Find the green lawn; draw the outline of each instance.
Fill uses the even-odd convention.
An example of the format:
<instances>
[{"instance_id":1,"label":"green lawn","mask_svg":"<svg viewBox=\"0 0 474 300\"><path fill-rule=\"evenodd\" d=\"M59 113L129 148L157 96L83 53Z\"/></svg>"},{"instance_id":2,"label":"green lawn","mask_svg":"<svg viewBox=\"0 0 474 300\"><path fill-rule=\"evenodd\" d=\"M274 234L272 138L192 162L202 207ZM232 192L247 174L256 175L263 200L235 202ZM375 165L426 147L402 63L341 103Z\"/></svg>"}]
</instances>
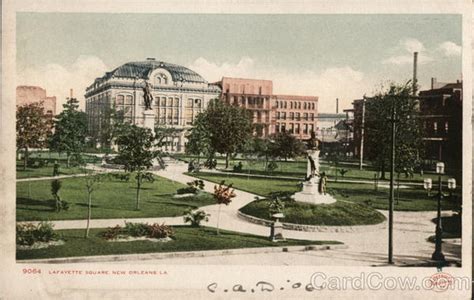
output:
<instances>
[{"instance_id":1,"label":"green lawn","mask_svg":"<svg viewBox=\"0 0 474 300\"><path fill-rule=\"evenodd\" d=\"M242 159L236 159L230 160L228 171L233 172L233 166L242 163L243 168L239 173L257 174L260 175L275 176L292 177L300 179L306 177L307 165L307 161L303 158L299 158L292 161L277 161L278 168L271 172L265 170L265 164L264 160L257 160L249 161ZM352 162L350 163L342 162L339 164L337 170L334 164L321 160L320 172L325 172L328 177L332 179L339 178L337 179L360 180L374 180L374 174L376 174L376 170L371 166L365 166L363 170L359 170L359 167ZM414 174L413 178L408 178L402 173L398 178L396 174L396 180L398 179L402 182L423 182L423 178L431 178L435 183L439 177L431 172L426 172L422 177L418 172ZM217 158L217 168L225 171L225 160L221 158ZM188 162L192 159L197 159L196 156L179 155L178 158ZM345 169L349 171L342 177L339 172L340 169ZM447 175L443 175L442 178L445 181L452 176ZM386 179L389 180L389 173L386 171ZM204 163L205 159L201 158L201 163Z\"/></svg>"},{"instance_id":2,"label":"green lawn","mask_svg":"<svg viewBox=\"0 0 474 300\"><path fill-rule=\"evenodd\" d=\"M233 183L233 187L262 196L267 196L273 192L295 192L300 191L299 180L266 178L261 178L201 172L202 173L190 173L189 175L214 182L218 183L222 180L225 180L227 184ZM388 201L389 189L380 187L375 192L373 184L368 184L329 182L328 187L329 190L337 200L349 201L370 206L377 209L388 209ZM419 187L411 188L401 189L395 192L395 197L399 199L395 203L395 210L408 211L414 211L437 210L437 203L436 199L428 197L426 191ZM442 202L442 209L449 210L458 208L459 204L446 197Z\"/></svg>"},{"instance_id":3,"label":"green lawn","mask_svg":"<svg viewBox=\"0 0 474 300\"><path fill-rule=\"evenodd\" d=\"M155 175L156 180L152 183L144 183L141 192L140 211L135 211L135 200L136 190L134 181L126 182L113 178L98 185L93 195L93 201L92 218L98 219L103 218L127 218L150 217L168 217L182 215L184 210L215 203L211 195L204 193L197 197L176 199L172 197L178 188L186 187L184 185ZM84 178L68 178L61 180L62 186L60 192L61 198L69 203L70 207L68 211L54 212L55 203L51 195L50 188L51 180L17 182L17 221L36 220L52 220L85 219L87 215L87 196ZM30 189L30 197L27 189Z\"/></svg>"},{"instance_id":4,"label":"green lawn","mask_svg":"<svg viewBox=\"0 0 474 300\"><path fill-rule=\"evenodd\" d=\"M109 242L100 237L105 229L92 229L88 239L84 239L84 230L61 230L57 231L66 244L43 249L27 250L18 250L16 256L18 260L29 259L50 258L84 256L101 255L170 252L213 250L226 249L247 248L304 245L339 244L341 242L329 241L288 240L280 242L272 242L268 238L264 237L221 230L219 235L216 235L216 229L204 227L198 228L183 226L176 226L174 240L166 243L159 243L147 241L117 242Z\"/></svg>"},{"instance_id":5,"label":"green lawn","mask_svg":"<svg viewBox=\"0 0 474 300\"><path fill-rule=\"evenodd\" d=\"M23 162L17 161L16 168L16 178L19 179L29 178L48 177L53 175L54 163L50 163L44 167L34 168L27 167L25 171L23 168ZM80 167L74 167L66 168L65 163L60 163L59 175L68 175L84 173L84 169Z\"/></svg>"},{"instance_id":6,"label":"green lawn","mask_svg":"<svg viewBox=\"0 0 474 300\"><path fill-rule=\"evenodd\" d=\"M349 202L338 201L332 204L316 205L291 201L284 201L285 205L283 212L285 218L281 220L288 223L312 225L337 226L345 226L362 225L377 224L382 222L386 219L381 213L368 206ZM240 212L263 219L271 220L268 210L270 204L270 200L258 200L252 202L240 209Z\"/></svg>"},{"instance_id":7,"label":"green lawn","mask_svg":"<svg viewBox=\"0 0 474 300\"><path fill-rule=\"evenodd\" d=\"M60 166L59 171L61 175L68 175L75 174L84 173L83 168L79 167L73 167L67 168L66 165L67 158L65 154L60 154L56 152L50 152L47 151L43 152L33 152L29 154L29 159L40 159L47 162L46 166L40 167L27 167L25 171L23 168L24 164L23 160L16 160L16 179L44 177L52 176L53 172L54 162L57 160ZM100 163L101 159L95 156L89 155L83 155L82 157L85 163Z\"/></svg>"}]
</instances>

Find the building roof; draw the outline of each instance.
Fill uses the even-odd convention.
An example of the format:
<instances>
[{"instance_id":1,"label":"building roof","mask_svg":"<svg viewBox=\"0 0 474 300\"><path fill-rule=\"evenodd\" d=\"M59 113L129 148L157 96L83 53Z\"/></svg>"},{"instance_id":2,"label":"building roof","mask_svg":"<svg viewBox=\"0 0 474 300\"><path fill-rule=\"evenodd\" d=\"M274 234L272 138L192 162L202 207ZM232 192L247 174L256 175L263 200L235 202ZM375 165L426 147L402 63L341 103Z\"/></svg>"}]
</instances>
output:
<instances>
[{"instance_id":1,"label":"building roof","mask_svg":"<svg viewBox=\"0 0 474 300\"><path fill-rule=\"evenodd\" d=\"M202 76L195 72L183 66L169 63L152 59L148 59L144 61L130 62L122 65L110 72L106 72L105 76L95 79L101 81L116 77L127 78L148 79L148 75L154 70L158 68L162 68L166 70L171 74L173 81L182 81L202 83L208 83Z\"/></svg>"}]
</instances>

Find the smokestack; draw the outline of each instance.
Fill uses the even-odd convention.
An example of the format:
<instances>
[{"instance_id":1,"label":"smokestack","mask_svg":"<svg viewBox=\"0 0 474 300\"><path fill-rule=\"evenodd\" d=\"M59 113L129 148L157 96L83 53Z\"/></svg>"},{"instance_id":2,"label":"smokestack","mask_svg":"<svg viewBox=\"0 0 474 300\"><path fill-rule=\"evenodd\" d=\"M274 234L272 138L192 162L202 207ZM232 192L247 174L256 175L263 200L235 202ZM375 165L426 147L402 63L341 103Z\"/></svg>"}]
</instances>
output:
<instances>
[{"instance_id":1,"label":"smokestack","mask_svg":"<svg viewBox=\"0 0 474 300\"><path fill-rule=\"evenodd\" d=\"M412 90L413 96L416 96L417 86L417 64L418 52L414 52L413 70L413 92Z\"/></svg>"},{"instance_id":2,"label":"smokestack","mask_svg":"<svg viewBox=\"0 0 474 300\"><path fill-rule=\"evenodd\" d=\"M437 82L436 78L432 77L431 80L431 89L435 89L436 82Z\"/></svg>"},{"instance_id":3,"label":"smokestack","mask_svg":"<svg viewBox=\"0 0 474 300\"><path fill-rule=\"evenodd\" d=\"M338 108L339 100L340 99L336 98L336 114L338 114L339 109Z\"/></svg>"},{"instance_id":4,"label":"smokestack","mask_svg":"<svg viewBox=\"0 0 474 300\"><path fill-rule=\"evenodd\" d=\"M74 98L73 97L73 90L71 87L70 92L70 99Z\"/></svg>"}]
</instances>

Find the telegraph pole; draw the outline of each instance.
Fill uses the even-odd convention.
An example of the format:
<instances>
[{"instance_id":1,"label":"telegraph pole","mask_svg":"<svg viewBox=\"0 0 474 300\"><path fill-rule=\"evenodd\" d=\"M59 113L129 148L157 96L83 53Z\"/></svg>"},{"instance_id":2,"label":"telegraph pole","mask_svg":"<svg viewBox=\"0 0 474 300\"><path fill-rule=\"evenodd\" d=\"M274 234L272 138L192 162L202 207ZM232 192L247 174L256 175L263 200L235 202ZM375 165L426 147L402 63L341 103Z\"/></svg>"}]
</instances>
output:
<instances>
[{"instance_id":1,"label":"telegraph pole","mask_svg":"<svg viewBox=\"0 0 474 300\"><path fill-rule=\"evenodd\" d=\"M393 265L393 223L394 201L394 183L395 161L395 154L396 134L396 130L397 114L395 106L394 98L392 98L392 109L390 121L391 123L391 152L390 159L391 163L390 174L390 184L389 207L389 215L388 226L389 230L388 251L388 263Z\"/></svg>"}]
</instances>

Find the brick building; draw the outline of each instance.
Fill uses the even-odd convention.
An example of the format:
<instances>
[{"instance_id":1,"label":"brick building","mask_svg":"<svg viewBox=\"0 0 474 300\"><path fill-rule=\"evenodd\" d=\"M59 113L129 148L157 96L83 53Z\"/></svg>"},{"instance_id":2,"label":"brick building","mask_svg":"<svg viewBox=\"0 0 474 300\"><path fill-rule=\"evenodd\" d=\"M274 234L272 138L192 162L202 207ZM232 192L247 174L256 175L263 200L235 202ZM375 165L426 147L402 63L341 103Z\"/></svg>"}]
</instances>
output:
<instances>
[{"instance_id":1,"label":"brick building","mask_svg":"<svg viewBox=\"0 0 474 300\"><path fill-rule=\"evenodd\" d=\"M301 139L309 139L311 131L316 131L318 120L318 113L317 109L318 97L310 96L282 95L275 95L273 98L274 113L276 121L274 133L287 131Z\"/></svg>"},{"instance_id":2,"label":"brick building","mask_svg":"<svg viewBox=\"0 0 474 300\"><path fill-rule=\"evenodd\" d=\"M253 121L256 125L256 135L265 137L280 132L287 131L301 139L306 139L310 137L310 132L316 130L317 126L317 107L318 97L310 96L286 95L281 95L273 94L273 84L271 80L263 80L223 77L221 81L217 83L222 88L221 100L229 104L243 107L249 110L253 113Z\"/></svg>"},{"instance_id":3,"label":"brick building","mask_svg":"<svg viewBox=\"0 0 474 300\"><path fill-rule=\"evenodd\" d=\"M258 125L256 134L259 136L267 136L273 132L275 121L272 117L272 105L273 85L272 81L268 80L245 79L237 78L223 77L221 81L217 83L222 88L221 100L228 104L239 106L251 111L253 115L253 123Z\"/></svg>"},{"instance_id":4,"label":"brick building","mask_svg":"<svg viewBox=\"0 0 474 300\"><path fill-rule=\"evenodd\" d=\"M454 83L446 83L438 82L433 78L431 84L431 89L419 92L418 96L419 100L419 116L422 121L423 130L423 134L422 138L425 146L424 157L427 162L432 161L441 161L445 162L447 168L462 169L460 162L462 155L462 82L458 81ZM353 101L353 108L346 111L349 117L348 123L352 125L353 131L353 138L350 144L355 157L363 156L366 151L368 146L364 140L364 125L366 117L365 105L370 98L365 99L358 99Z\"/></svg>"},{"instance_id":5,"label":"brick building","mask_svg":"<svg viewBox=\"0 0 474 300\"><path fill-rule=\"evenodd\" d=\"M426 159L431 160L444 161L447 166L461 169L461 165L457 165L462 155L462 82L458 81L454 83L443 83L437 82L433 77L431 89L419 92L420 102L420 117L423 123L423 138L425 146L425 155Z\"/></svg>"},{"instance_id":6,"label":"brick building","mask_svg":"<svg viewBox=\"0 0 474 300\"><path fill-rule=\"evenodd\" d=\"M44 112L49 115L52 116L56 115L56 96L47 96L46 90L40 87L36 86L17 86L16 91L16 105L21 106L27 104L38 102L43 102Z\"/></svg>"}]
</instances>

